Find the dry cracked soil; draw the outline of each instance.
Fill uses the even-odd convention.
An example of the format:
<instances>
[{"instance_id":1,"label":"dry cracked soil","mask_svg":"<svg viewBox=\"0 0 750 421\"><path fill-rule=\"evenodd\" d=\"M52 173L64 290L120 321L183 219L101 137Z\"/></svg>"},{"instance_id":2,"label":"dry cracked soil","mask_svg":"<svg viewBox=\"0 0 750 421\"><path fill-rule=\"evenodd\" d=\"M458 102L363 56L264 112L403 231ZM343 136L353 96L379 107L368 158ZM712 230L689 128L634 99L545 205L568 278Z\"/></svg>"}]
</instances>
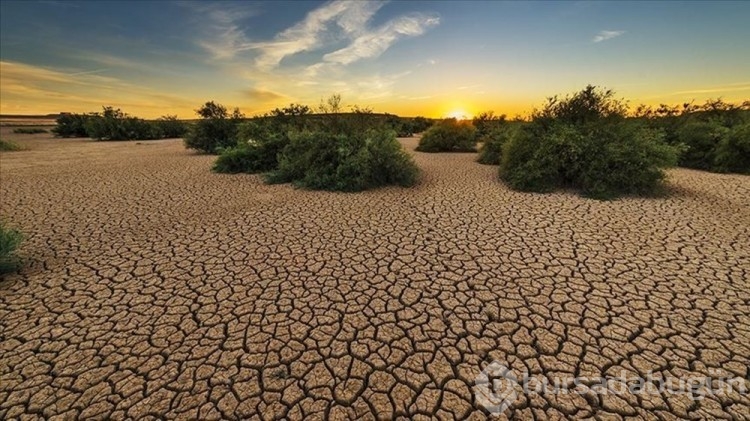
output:
<instances>
[{"instance_id":1,"label":"dry cracked soil","mask_svg":"<svg viewBox=\"0 0 750 421\"><path fill-rule=\"evenodd\" d=\"M500 419L749 419L750 299L750 177L678 169L670 171L671 192L666 197L594 201L566 192L542 195L512 192L497 180L495 168L474 163L475 154L413 154L424 175L418 186L348 194L297 190L287 185L265 185L259 176L212 174L212 157L186 151L179 140L144 142L100 142L55 139L39 135L14 137L29 150L0 154L1 214L26 234L20 253L26 266L0 281L0 419L484 419L492 415L493 404L508 404ZM512 370L516 384L489 374L490 388L474 382L493 360ZM682 391L663 387L683 379L710 379L714 382ZM647 378L643 389L615 390L620 378ZM520 386L545 382L571 385L569 392L548 388L525 391ZM502 395L501 382L518 393ZM415 148L416 139L403 139L408 150ZM3 127L3 138L15 138Z\"/></svg>"}]
</instances>

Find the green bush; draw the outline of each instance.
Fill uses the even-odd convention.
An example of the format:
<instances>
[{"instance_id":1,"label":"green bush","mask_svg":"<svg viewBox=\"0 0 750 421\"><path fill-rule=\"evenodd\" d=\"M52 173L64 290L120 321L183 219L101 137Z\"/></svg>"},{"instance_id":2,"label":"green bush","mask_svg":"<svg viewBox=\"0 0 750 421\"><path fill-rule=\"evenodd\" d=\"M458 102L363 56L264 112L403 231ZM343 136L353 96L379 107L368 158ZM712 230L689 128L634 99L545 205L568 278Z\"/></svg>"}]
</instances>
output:
<instances>
[{"instance_id":1,"label":"green bush","mask_svg":"<svg viewBox=\"0 0 750 421\"><path fill-rule=\"evenodd\" d=\"M504 125L507 120L507 116L504 114L496 116L492 110L478 114L471 122L476 129L476 136L479 142L483 142L495 131Z\"/></svg>"},{"instance_id":2,"label":"green bush","mask_svg":"<svg viewBox=\"0 0 750 421\"><path fill-rule=\"evenodd\" d=\"M678 128L676 132L676 137L678 141L686 146L686 150L682 155L679 161L679 165L686 167L705 170L710 170L713 166L717 146L728 130L728 129L717 123L712 121L706 121L692 120L685 123Z\"/></svg>"},{"instance_id":3,"label":"green bush","mask_svg":"<svg viewBox=\"0 0 750 421\"><path fill-rule=\"evenodd\" d=\"M750 174L750 122L736 125L726 133L717 146L714 161L714 167L717 171L724 172L731 172L745 174Z\"/></svg>"},{"instance_id":4,"label":"green bush","mask_svg":"<svg viewBox=\"0 0 750 421\"><path fill-rule=\"evenodd\" d=\"M726 152L733 149L730 144L741 145L742 137L724 141L736 128L750 123L750 100L740 105L729 104L720 99L709 99L702 105L686 103L679 107L662 104L656 109L642 105L635 110L636 118L645 122L650 126L663 131L668 144L685 147L685 151L678 162L680 166L702 170L723 172L742 171L742 157L734 158ZM728 163L739 159L736 164ZM738 133L742 133L742 129L738 129Z\"/></svg>"},{"instance_id":5,"label":"green bush","mask_svg":"<svg viewBox=\"0 0 750 421\"><path fill-rule=\"evenodd\" d=\"M416 150L423 152L476 152L476 141L475 128L468 122L464 121L460 122L455 119L445 119L428 129L421 138Z\"/></svg>"},{"instance_id":6,"label":"green bush","mask_svg":"<svg viewBox=\"0 0 750 421\"><path fill-rule=\"evenodd\" d=\"M507 124L493 128L487 135L479 140L483 143L479 153L478 162L487 165L499 165L502 159L502 149L504 144L508 142L509 139L515 135L518 128L518 125L513 126Z\"/></svg>"},{"instance_id":7,"label":"green bush","mask_svg":"<svg viewBox=\"0 0 750 421\"><path fill-rule=\"evenodd\" d=\"M18 260L14 253L17 248L20 244L22 240L22 235L17 230L6 227L3 223L0 222L0 274L10 272L16 270L19 264Z\"/></svg>"},{"instance_id":8,"label":"green bush","mask_svg":"<svg viewBox=\"0 0 750 421\"><path fill-rule=\"evenodd\" d=\"M237 145L222 150L213 168L215 172L226 173L258 173L270 171L276 169L278 165L278 155L290 142L290 133L299 131L313 125L312 121L304 116L309 113L309 108L298 104L291 104L288 108L272 110L271 115L258 118L240 124L237 129Z\"/></svg>"},{"instance_id":9,"label":"green bush","mask_svg":"<svg viewBox=\"0 0 750 421\"><path fill-rule=\"evenodd\" d=\"M546 192L565 187L570 187L580 190L584 195L599 199L608 199L627 194L649 194L658 189L665 176L663 169L676 164L682 148L665 143L663 132L649 128L641 122L625 120L625 106L619 101L614 99L611 91L601 91L590 86L577 94L560 100L555 97L551 98L543 110L534 112L532 122L521 128L503 147L500 176L512 188L524 191Z\"/></svg>"},{"instance_id":10,"label":"green bush","mask_svg":"<svg viewBox=\"0 0 750 421\"><path fill-rule=\"evenodd\" d=\"M239 124L244 117L237 108L230 116L225 107L212 101L206 103L199 109L195 112L202 118L190 128L184 138L185 146L190 149L195 149L207 153L215 154L226 148L231 148L237 144L237 131Z\"/></svg>"},{"instance_id":11,"label":"green bush","mask_svg":"<svg viewBox=\"0 0 750 421\"><path fill-rule=\"evenodd\" d=\"M89 137L86 128L86 123L91 116L92 115L64 113L59 116L56 120L57 126L51 130L56 136L65 138L72 137Z\"/></svg>"},{"instance_id":12,"label":"green bush","mask_svg":"<svg viewBox=\"0 0 750 421\"><path fill-rule=\"evenodd\" d=\"M0 139L0 151L5 151L7 152L24 150L21 146L14 142Z\"/></svg>"},{"instance_id":13,"label":"green bush","mask_svg":"<svg viewBox=\"0 0 750 421\"><path fill-rule=\"evenodd\" d=\"M152 123L155 127L155 133L157 133L159 138L182 138L188 132L188 125L184 122L179 120L176 115L166 115L161 117Z\"/></svg>"},{"instance_id":14,"label":"green bush","mask_svg":"<svg viewBox=\"0 0 750 421\"><path fill-rule=\"evenodd\" d=\"M421 133L427 130L433 126L434 121L421 116L417 116L410 120L411 129L413 133Z\"/></svg>"},{"instance_id":15,"label":"green bush","mask_svg":"<svg viewBox=\"0 0 750 421\"><path fill-rule=\"evenodd\" d=\"M45 129L37 128L17 128L13 130L13 133L18 134L36 134L47 133L49 132Z\"/></svg>"},{"instance_id":16,"label":"green bush","mask_svg":"<svg viewBox=\"0 0 750 421\"><path fill-rule=\"evenodd\" d=\"M257 122L249 122L241 124L238 131L239 143L234 147L223 149L213 167L214 171L222 173L258 173L270 171L276 169L278 165L278 155L290 142L287 131L271 132L263 128Z\"/></svg>"},{"instance_id":17,"label":"green bush","mask_svg":"<svg viewBox=\"0 0 750 421\"><path fill-rule=\"evenodd\" d=\"M118 109L111 107L103 107L103 113L90 114L84 126L89 137L98 140L109 140L113 141L126 140L149 140L158 139L162 137L159 129L156 124L142 119L130 116Z\"/></svg>"},{"instance_id":18,"label":"green bush","mask_svg":"<svg viewBox=\"0 0 750 421\"><path fill-rule=\"evenodd\" d=\"M290 134L290 142L279 155L277 170L269 174L268 181L274 183L282 183L291 182L298 186L305 188L340 191L358 191L388 185L412 186L417 180L418 170L410 156L404 151L396 139L394 132L385 130L371 130L364 132L345 133L319 129L315 131L304 131Z\"/></svg>"}]
</instances>

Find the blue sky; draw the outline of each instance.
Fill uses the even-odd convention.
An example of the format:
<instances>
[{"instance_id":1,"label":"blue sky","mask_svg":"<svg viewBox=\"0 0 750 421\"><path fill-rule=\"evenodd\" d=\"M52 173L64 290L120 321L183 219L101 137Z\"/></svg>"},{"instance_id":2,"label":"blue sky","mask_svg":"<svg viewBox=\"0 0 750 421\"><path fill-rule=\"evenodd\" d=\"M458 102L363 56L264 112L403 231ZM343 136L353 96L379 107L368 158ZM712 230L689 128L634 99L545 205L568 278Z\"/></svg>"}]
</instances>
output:
<instances>
[{"instance_id":1,"label":"blue sky","mask_svg":"<svg viewBox=\"0 0 750 421\"><path fill-rule=\"evenodd\" d=\"M718 97L737 102L750 98L750 2L448 2L314 2L4 1L0 2L0 113L13 114L96 111L103 105L115 105L130 113L145 117L175 114L188 119L199 105L209 99L240 108L251 116L294 101L314 105L333 93L341 93L345 103L403 115L441 116L490 110L511 115L528 112L548 96L573 92L590 83L612 88L635 104L677 103Z\"/></svg>"}]
</instances>

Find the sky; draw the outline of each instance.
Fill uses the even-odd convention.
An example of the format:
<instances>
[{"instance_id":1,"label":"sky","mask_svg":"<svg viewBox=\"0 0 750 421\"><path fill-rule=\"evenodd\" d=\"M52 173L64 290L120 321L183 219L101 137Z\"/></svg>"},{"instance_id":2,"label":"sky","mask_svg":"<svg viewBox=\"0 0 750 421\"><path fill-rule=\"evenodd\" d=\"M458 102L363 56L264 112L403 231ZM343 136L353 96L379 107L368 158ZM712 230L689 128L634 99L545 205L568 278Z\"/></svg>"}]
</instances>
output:
<instances>
[{"instance_id":1,"label":"sky","mask_svg":"<svg viewBox=\"0 0 750 421\"><path fill-rule=\"evenodd\" d=\"M688 1L623 2L605 1L506 2L496 1L287 2L145 1L1 0L0 5L0 114L38 114L99 111L102 106L115 106L132 115L151 119L165 114L194 119L196 109L210 99L253 116L296 102L315 107L332 94L341 94L343 104L406 116L470 116L489 110L510 116L527 114L551 95L573 93L591 84L612 89L632 105L680 104L720 97L729 102L741 102L750 98L750 2Z\"/></svg>"}]
</instances>

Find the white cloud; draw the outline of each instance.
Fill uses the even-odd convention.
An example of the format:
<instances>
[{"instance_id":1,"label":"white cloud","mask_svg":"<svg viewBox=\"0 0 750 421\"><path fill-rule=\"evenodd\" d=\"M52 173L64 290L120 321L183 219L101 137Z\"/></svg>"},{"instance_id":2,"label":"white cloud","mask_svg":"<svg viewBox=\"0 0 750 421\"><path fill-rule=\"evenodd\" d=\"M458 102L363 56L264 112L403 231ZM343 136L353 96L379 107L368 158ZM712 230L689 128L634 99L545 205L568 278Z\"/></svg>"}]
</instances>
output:
<instances>
[{"instance_id":1,"label":"white cloud","mask_svg":"<svg viewBox=\"0 0 750 421\"><path fill-rule=\"evenodd\" d=\"M408 16L403 16L396 18L373 30L364 31L346 47L323 56L324 61L346 65L364 58L377 57L387 50L394 42L403 37L423 35L431 27L439 23L439 17L420 14L413 14Z\"/></svg>"},{"instance_id":2,"label":"white cloud","mask_svg":"<svg viewBox=\"0 0 750 421\"><path fill-rule=\"evenodd\" d=\"M595 43L597 43L618 37L626 33L626 31L616 30L618 31L602 30L591 40Z\"/></svg>"},{"instance_id":3,"label":"white cloud","mask_svg":"<svg viewBox=\"0 0 750 421\"><path fill-rule=\"evenodd\" d=\"M273 39L266 41L253 41L248 38L238 21L247 17L249 14L234 14L212 6L203 7L200 12L208 16L213 23L208 39L201 40L197 43L207 50L217 59L232 59L240 52L249 51L255 52L254 64L258 70L269 71L279 66L284 59L299 53L321 50L344 41L349 43L344 47L323 55L322 62L308 67L306 72L308 76L314 76L323 69L323 63L346 65L365 58L377 57L385 51L395 42L401 38L422 35L431 27L439 24L439 17L417 13L399 16L375 28L371 28L369 24L374 16L386 3L381 1L345 1L337 0L328 3L308 13L304 19L276 35Z\"/></svg>"}]
</instances>

